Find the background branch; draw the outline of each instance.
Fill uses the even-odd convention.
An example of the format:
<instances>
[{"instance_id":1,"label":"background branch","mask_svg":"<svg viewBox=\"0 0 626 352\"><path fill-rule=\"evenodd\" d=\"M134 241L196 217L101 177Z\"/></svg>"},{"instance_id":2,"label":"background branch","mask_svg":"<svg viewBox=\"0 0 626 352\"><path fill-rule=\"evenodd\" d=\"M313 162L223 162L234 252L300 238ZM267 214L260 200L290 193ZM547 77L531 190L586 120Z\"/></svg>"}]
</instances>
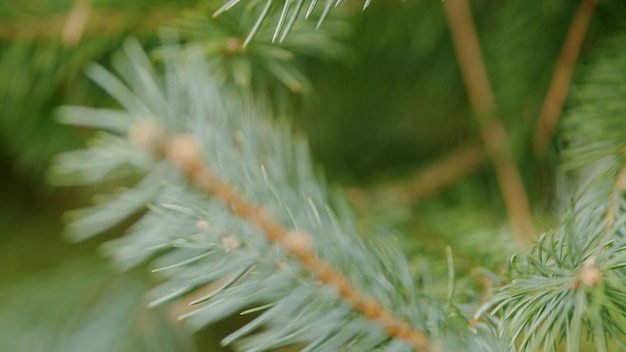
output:
<instances>
[{"instance_id":1,"label":"background branch","mask_svg":"<svg viewBox=\"0 0 626 352\"><path fill-rule=\"evenodd\" d=\"M408 181L395 183L390 185L385 185L374 191L375 197L380 198L387 204L408 204L434 195L451 185L480 166L484 161L486 156L483 148L481 144L476 142L471 142L462 146L440 159L427 166Z\"/></svg>"},{"instance_id":2,"label":"background branch","mask_svg":"<svg viewBox=\"0 0 626 352\"><path fill-rule=\"evenodd\" d=\"M552 77L551 83L536 125L533 140L533 148L536 153L540 154L544 153L554 132L568 92L571 79L580 50L591 19L597 4L597 0L581 0L580 4L569 30L564 44Z\"/></svg>"},{"instance_id":3,"label":"background branch","mask_svg":"<svg viewBox=\"0 0 626 352\"><path fill-rule=\"evenodd\" d=\"M133 29L138 32L150 32L161 26L167 21L179 15L183 8L175 7L159 7L144 13L135 13L127 11L116 11L91 9L89 20L84 27L83 34L102 36L108 36ZM0 40L13 41L17 40L40 39L57 40L61 35L65 38L69 20L67 15L61 15L41 18L36 17L12 21L0 22Z\"/></svg>"},{"instance_id":4,"label":"background branch","mask_svg":"<svg viewBox=\"0 0 626 352\"><path fill-rule=\"evenodd\" d=\"M90 15L91 9L90 0L75 0L73 7L68 15L67 20L62 32L61 40L66 47L72 47L78 44L84 33Z\"/></svg>"},{"instance_id":5,"label":"background branch","mask_svg":"<svg viewBox=\"0 0 626 352\"><path fill-rule=\"evenodd\" d=\"M459 63L471 104L481 123L481 136L487 152L494 166L509 217L521 243L529 246L533 229L529 207L521 176L508 146L506 130L499 120L492 117L496 109L495 99L489 81L481 53L480 47L469 6L466 0L450 0L443 3L447 20L451 32Z\"/></svg>"}]
</instances>

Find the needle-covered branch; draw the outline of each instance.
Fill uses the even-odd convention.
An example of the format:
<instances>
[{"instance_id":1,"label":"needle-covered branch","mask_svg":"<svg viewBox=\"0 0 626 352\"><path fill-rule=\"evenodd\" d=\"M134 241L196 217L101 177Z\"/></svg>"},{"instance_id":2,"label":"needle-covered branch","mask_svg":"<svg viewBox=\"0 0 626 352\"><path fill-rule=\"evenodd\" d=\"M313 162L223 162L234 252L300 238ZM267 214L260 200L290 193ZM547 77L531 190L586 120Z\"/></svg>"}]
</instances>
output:
<instances>
[{"instance_id":1,"label":"needle-covered branch","mask_svg":"<svg viewBox=\"0 0 626 352\"><path fill-rule=\"evenodd\" d=\"M452 314L454 302L442 302L414 284L407 262L398 248L369 248L357 230L353 214L342 195L331 195L313 172L306 145L301 141L293 142L286 126L272 124L261 118L262 111L244 99L233 101L231 96L218 91L204 62L188 56L171 44L161 50L165 62L165 78L156 75L147 57L135 42L126 43L127 61L116 60L118 70L125 73L124 82L98 66L91 67L88 74L117 100L124 111L103 110L69 107L63 109L64 120L75 124L107 128L115 134L100 133L101 141L93 149L62 156L54 171L58 180L70 174L76 182L87 183L134 175L142 180L129 191L90 210L78 212L69 228L71 235L77 239L94 235L141 210L143 204L149 203L150 211L131 227L128 235L107 243L103 248L121 267L129 267L151 258L162 283L151 292L152 307L192 295L192 309L181 310L181 319L197 328L230 314L245 311L263 312L254 320L224 339L225 345L237 341L240 350L268 350L285 345L300 344L313 351L381 349L387 351L430 351L440 348L458 350L459 346L474 346L479 349L498 351L499 341L487 331L470 332L465 324L449 324L447 319L464 319Z\"/></svg>"}]
</instances>

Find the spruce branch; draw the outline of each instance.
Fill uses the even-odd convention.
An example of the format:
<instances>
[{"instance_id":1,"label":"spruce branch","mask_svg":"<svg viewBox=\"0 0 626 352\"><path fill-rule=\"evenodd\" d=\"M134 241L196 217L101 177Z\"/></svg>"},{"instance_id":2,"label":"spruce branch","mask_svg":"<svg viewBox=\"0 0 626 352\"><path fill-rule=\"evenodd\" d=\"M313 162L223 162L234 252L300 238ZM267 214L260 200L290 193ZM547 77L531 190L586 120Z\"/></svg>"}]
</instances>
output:
<instances>
[{"instance_id":1,"label":"spruce branch","mask_svg":"<svg viewBox=\"0 0 626 352\"><path fill-rule=\"evenodd\" d=\"M502 123L494 117L496 107L495 100L481 53L480 47L469 6L466 0L450 0L443 4L457 54L469 98L475 112L479 118L481 125L480 133L487 152L494 166L502 194L512 223L521 244L530 245L533 228L528 202L520 174L508 145L506 130Z\"/></svg>"},{"instance_id":2,"label":"spruce branch","mask_svg":"<svg viewBox=\"0 0 626 352\"><path fill-rule=\"evenodd\" d=\"M318 6L318 0L313 0L305 7L305 0L283 0L275 3L271 0L267 0L263 2L250 1L250 6L246 6L246 11L261 10L256 12L257 18L252 27L247 29L248 33L245 37L242 44L244 48L256 37L259 31L265 28L264 22L271 20L276 23L272 31L271 42L281 44L285 41L294 26L298 22L303 22L313 15ZM316 22L315 29L319 29L326 19L330 11L341 4L344 0L326 0ZM216 18L231 10L235 7L245 7L241 4L241 0L228 0L220 7L212 12L212 17ZM369 6L371 0L365 0L364 9ZM271 16L279 9L280 9L279 16ZM304 16L300 16L305 8Z\"/></svg>"},{"instance_id":3,"label":"spruce branch","mask_svg":"<svg viewBox=\"0 0 626 352\"><path fill-rule=\"evenodd\" d=\"M512 257L509 266L511 282L503 286L492 300L483 306L478 315L485 312L501 321L498 328L501 334L518 343L520 351L530 351L555 349L559 341L564 341L567 351L579 351L581 339L592 341L597 351L612 351L610 340L622 349L626 349L626 332L623 327L626 321L623 299L626 257L624 253L626 220L624 213L624 133L623 104L609 104L614 98L622 99L626 90L623 80L614 77L614 72L622 71L626 61L621 54L624 50L622 34L607 40L583 73L581 80L572 87L572 106L563 118L563 133L568 146L563 153L565 168L583 177L582 191L567 212L559 228L541 236L529 255Z\"/></svg>"},{"instance_id":4,"label":"spruce branch","mask_svg":"<svg viewBox=\"0 0 626 352\"><path fill-rule=\"evenodd\" d=\"M601 235L607 230L603 214L604 207L587 207L589 201L593 204L598 195L595 189L590 189L571 210L560 228L551 233L542 235L530 255L522 258L515 257L511 259L510 271L511 282L500 289L495 297L480 310L503 320L499 327L501 334L508 335L511 341L518 341L520 351L552 350L558 342L564 340L567 351L579 351L581 338L585 338L594 342L597 351L609 351L609 338L619 344L622 348L626 347L626 333L623 328L626 318L622 297L624 290L624 237L613 232L609 237ZM623 228L625 219L620 219L619 227Z\"/></svg>"},{"instance_id":5,"label":"spruce branch","mask_svg":"<svg viewBox=\"0 0 626 352\"><path fill-rule=\"evenodd\" d=\"M187 11L176 21L172 23L185 43L182 49L185 53L205 59L213 69L213 73L223 87L230 86L235 90L250 91L257 99L263 96L278 106L283 106L294 93L308 99L312 91L311 84L303 71L303 59L308 58L319 60L341 62L351 56L347 46L338 39L347 35L347 28L338 21L329 21L324 30L315 30L311 23L305 22L294 25L288 38L279 45L271 43L272 31L265 27L259 29L254 40L246 42L247 26L250 14L243 8L235 8L214 19L202 11Z\"/></svg>"},{"instance_id":6,"label":"spruce branch","mask_svg":"<svg viewBox=\"0 0 626 352\"><path fill-rule=\"evenodd\" d=\"M120 177L119 170L131 170L140 180L136 186L114 197L107 197L97 207L80 213L70 227L75 238L87 238L109 228L148 204L149 211L141 214L127 235L106 243L102 250L124 269L149 260L160 283L149 294L152 307L174 302L175 311L184 314L178 318L193 328L198 328L234 313L256 311L260 315L223 340L224 344L236 343L239 350L259 351L297 344L310 351L369 350L403 351L440 349L449 350L472 346L480 350L499 351L501 343L489 329L468 331L467 321L454 302L443 302L416 287L404 256L394 247L369 247L359 235L354 222L354 215L340 195L331 196L313 172L305 144L293 142L285 126L269 124L256 115L264 112L240 96L235 99L217 88L204 61L183 54L175 44L163 47L165 77L156 74L146 55L136 42L125 43L126 59L118 56L113 65L123 75L124 81L96 65L88 70L89 75L115 98L124 110L98 110L97 114L80 114L85 108L67 107L62 110L66 122L110 129L103 144L116 146L98 157L111 159L103 171L80 173L81 162L69 163L69 172L81 174L84 183ZM137 168L123 155L150 155L141 162ZM62 173L67 163L61 163L53 171ZM192 308L180 309L180 301L189 303ZM85 150L84 161L95 150Z\"/></svg>"},{"instance_id":7,"label":"spruce branch","mask_svg":"<svg viewBox=\"0 0 626 352\"><path fill-rule=\"evenodd\" d=\"M533 147L536 153L543 154L547 147L556 127L560 115L567 96L571 79L576 63L578 55L590 22L597 4L598 0L581 0L579 7L572 22L556 65L548 91L536 125L533 140Z\"/></svg>"},{"instance_id":8,"label":"spruce branch","mask_svg":"<svg viewBox=\"0 0 626 352\"><path fill-rule=\"evenodd\" d=\"M202 164L201 145L192 135L181 135L173 137L166 147L165 155L172 162L180 166L186 172L188 179L209 195L214 195L227 204L234 213L259 227L269 242L280 244L291 255L298 259L305 269L312 273L323 283L334 287L342 298L346 300L352 307L370 319L380 322L389 336L410 342L415 351L430 351L428 340L424 334L415 330L406 322L396 317L388 310L375 300L366 296L342 274L321 258L313 251L310 235L302 231L288 230L278 223L264 212L261 208L236 193L233 186L215 177L209 168Z\"/></svg>"}]
</instances>

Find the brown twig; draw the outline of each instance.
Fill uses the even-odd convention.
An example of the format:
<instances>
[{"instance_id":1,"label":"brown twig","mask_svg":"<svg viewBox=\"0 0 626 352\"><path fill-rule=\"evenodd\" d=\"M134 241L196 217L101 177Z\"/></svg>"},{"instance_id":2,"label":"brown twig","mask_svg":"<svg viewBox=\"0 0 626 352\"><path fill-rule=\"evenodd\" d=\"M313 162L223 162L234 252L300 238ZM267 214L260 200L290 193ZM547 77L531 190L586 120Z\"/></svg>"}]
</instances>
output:
<instances>
[{"instance_id":1,"label":"brown twig","mask_svg":"<svg viewBox=\"0 0 626 352\"><path fill-rule=\"evenodd\" d=\"M310 236L302 231L289 231L259 207L237 193L232 185L214 176L209 168L203 164L201 146L195 137L191 135L180 135L172 138L165 147L165 157L182 168L191 182L208 194L215 196L230 206L232 212L260 228L268 241L279 244L292 256L298 259L305 269L316 276L321 282L335 287L339 295L344 299L355 309L370 319L377 321L382 325L389 336L403 340L411 344L416 351L430 351L427 337L419 331L415 330L405 321L396 317L391 312L376 301L366 296L341 273L324 260L318 257L312 248Z\"/></svg>"},{"instance_id":2,"label":"brown twig","mask_svg":"<svg viewBox=\"0 0 626 352\"><path fill-rule=\"evenodd\" d=\"M429 165L407 182L384 186L374 192L388 203L401 204L405 204L434 195L443 189L474 170L485 161L485 154L483 148L479 143L471 142L460 147L444 157Z\"/></svg>"},{"instance_id":3,"label":"brown twig","mask_svg":"<svg viewBox=\"0 0 626 352\"><path fill-rule=\"evenodd\" d=\"M624 191L625 188L626 166L621 168L619 172L614 186L611 193L611 201L606 213L605 217L607 222L607 231L610 231L615 221L616 216L618 199Z\"/></svg>"},{"instance_id":4,"label":"brown twig","mask_svg":"<svg viewBox=\"0 0 626 352\"><path fill-rule=\"evenodd\" d=\"M436 194L479 167L484 162L486 155L481 144L473 141L462 146L429 165L408 180L397 180L376 186L370 191L355 187L346 189L347 196L352 205L360 212L364 212L373 204L378 204L384 207L392 205L408 205Z\"/></svg>"},{"instance_id":5,"label":"brown twig","mask_svg":"<svg viewBox=\"0 0 626 352\"><path fill-rule=\"evenodd\" d=\"M61 40L65 46L69 48L74 47L80 42L88 22L91 10L90 0L75 0L74 5L68 14L66 22L61 35Z\"/></svg>"},{"instance_id":6,"label":"brown twig","mask_svg":"<svg viewBox=\"0 0 626 352\"><path fill-rule=\"evenodd\" d=\"M534 132L533 143L533 149L538 154L544 153L554 132L568 92L571 79L582 43L584 39L591 19L597 4L597 0L581 0L580 4L574 18L569 30L554 71L549 89L546 97Z\"/></svg>"},{"instance_id":7,"label":"brown twig","mask_svg":"<svg viewBox=\"0 0 626 352\"><path fill-rule=\"evenodd\" d=\"M532 225L529 207L521 176L508 146L506 129L497 118L490 118L495 112L496 105L482 56L478 39L467 0L448 0L443 3L448 23L469 98L475 113L479 116L481 123L481 137L488 155L492 161L509 216L521 243L527 245L531 244Z\"/></svg>"},{"instance_id":8,"label":"brown twig","mask_svg":"<svg viewBox=\"0 0 626 352\"><path fill-rule=\"evenodd\" d=\"M170 7L160 7L145 13L97 10L93 9L90 13L89 20L85 25L83 36L86 34L100 36L121 33L131 30L138 32L152 31L162 25L166 21L176 16L184 8ZM59 36L63 31L68 22L68 15L24 19L17 21L5 21L0 23L0 40L6 40L10 41L19 40L37 39L58 40Z\"/></svg>"}]
</instances>

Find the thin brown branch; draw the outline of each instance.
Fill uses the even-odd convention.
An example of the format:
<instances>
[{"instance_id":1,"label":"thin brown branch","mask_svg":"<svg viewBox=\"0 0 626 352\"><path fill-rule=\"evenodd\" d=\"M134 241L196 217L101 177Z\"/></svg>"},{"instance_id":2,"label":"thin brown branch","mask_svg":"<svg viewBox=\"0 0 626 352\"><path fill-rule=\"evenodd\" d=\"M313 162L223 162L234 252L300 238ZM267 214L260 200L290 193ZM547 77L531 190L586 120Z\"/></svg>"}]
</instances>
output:
<instances>
[{"instance_id":1,"label":"thin brown branch","mask_svg":"<svg viewBox=\"0 0 626 352\"><path fill-rule=\"evenodd\" d=\"M396 184L382 188L377 193L381 194L382 198L391 202L405 204L434 195L443 189L474 170L485 161L485 154L483 148L479 143L471 142L460 147L441 159L428 166L407 182Z\"/></svg>"},{"instance_id":2,"label":"thin brown branch","mask_svg":"<svg viewBox=\"0 0 626 352\"><path fill-rule=\"evenodd\" d=\"M268 241L279 244L292 256L298 259L303 267L323 283L335 287L339 295L344 299L356 310L368 318L379 322L390 337L401 339L411 344L415 351L430 351L427 337L422 333L414 329L405 321L398 318L374 299L366 296L341 273L326 261L318 257L312 248L309 235L301 231L293 231L286 228L252 202L238 194L233 186L213 175L211 171L202 161L202 154L199 142L191 135L181 135L173 137L165 147L166 158L183 169L191 182L208 194L217 197L229 206L233 213L255 225L260 228Z\"/></svg>"},{"instance_id":3,"label":"thin brown branch","mask_svg":"<svg viewBox=\"0 0 626 352\"><path fill-rule=\"evenodd\" d=\"M69 14L61 35L61 40L66 47L75 47L80 41L84 33L91 11L90 0L75 0L74 5Z\"/></svg>"},{"instance_id":4,"label":"thin brown branch","mask_svg":"<svg viewBox=\"0 0 626 352\"><path fill-rule=\"evenodd\" d=\"M352 188L347 190L348 197L354 206L359 210L363 210L369 207L374 202L386 205L407 205L436 194L471 172L484 163L486 155L481 144L473 141L462 146L440 159L427 166L408 180L395 181L377 186L371 191L366 192L358 188Z\"/></svg>"},{"instance_id":5,"label":"thin brown branch","mask_svg":"<svg viewBox=\"0 0 626 352\"><path fill-rule=\"evenodd\" d=\"M82 35L104 36L122 33L128 31L140 32L152 31L161 26L168 20L173 18L184 9L180 7L160 7L145 13L141 13L130 11L108 11L93 9L90 13L89 20L85 25ZM68 22L68 15L60 15L40 18L36 17L14 21L5 21L0 23L0 40L10 41L35 39L58 40Z\"/></svg>"},{"instance_id":6,"label":"thin brown branch","mask_svg":"<svg viewBox=\"0 0 626 352\"><path fill-rule=\"evenodd\" d=\"M554 132L565 101L566 99L575 65L590 22L597 4L597 0L581 0L580 4L574 18L569 30L554 71L548 92L538 119L534 133L533 142L533 148L536 153L543 154L547 148Z\"/></svg>"},{"instance_id":7,"label":"thin brown branch","mask_svg":"<svg viewBox=\"0 0 626 352\"><path fill-rule=\"evenodd\" d=\"M529 207L521 176L508 145L506 129L497 118L491 118L496 109L495 99L490 84L482 56L478 39L467 0L448 0L443 3L462 74L471 105L480 119L482 141L494 167L509 217L521 243L529 246L533 229Z\"/></svg>"}]
</instances>

